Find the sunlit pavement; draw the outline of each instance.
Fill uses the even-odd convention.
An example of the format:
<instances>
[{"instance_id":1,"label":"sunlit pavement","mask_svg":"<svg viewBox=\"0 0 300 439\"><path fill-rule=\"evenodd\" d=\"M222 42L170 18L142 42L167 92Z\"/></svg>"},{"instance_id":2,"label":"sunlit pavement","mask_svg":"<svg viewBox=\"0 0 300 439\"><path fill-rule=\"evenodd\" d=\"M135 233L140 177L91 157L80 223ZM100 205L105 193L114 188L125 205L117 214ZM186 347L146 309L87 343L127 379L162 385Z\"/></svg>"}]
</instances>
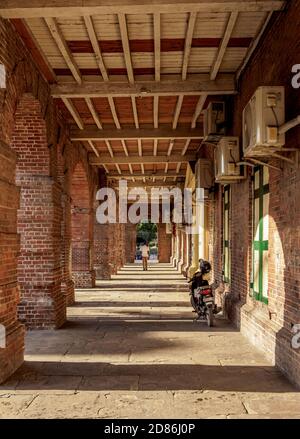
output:
<instances>
[{"instance_id":1,"label":"sunlit pavement","mask_svg":"<svg viewBox=\"0 0 300 439\"><path fill-rule=\"evenodd\" d=\"M240 333L221 317L217 319L215 327L210 329L202 322L193 322L194 316L191 310L186 281L168 264L152 264L147 272L143 272L140 265L127 265L110 281L98 281L96 289L76 291L76 305L68 308L68 323L59 331L35 331L27 333L25 363L17 373L0 388L0 416L14 418L201 418L300 417L300 394Z\"/></svg>"}]
</instances>

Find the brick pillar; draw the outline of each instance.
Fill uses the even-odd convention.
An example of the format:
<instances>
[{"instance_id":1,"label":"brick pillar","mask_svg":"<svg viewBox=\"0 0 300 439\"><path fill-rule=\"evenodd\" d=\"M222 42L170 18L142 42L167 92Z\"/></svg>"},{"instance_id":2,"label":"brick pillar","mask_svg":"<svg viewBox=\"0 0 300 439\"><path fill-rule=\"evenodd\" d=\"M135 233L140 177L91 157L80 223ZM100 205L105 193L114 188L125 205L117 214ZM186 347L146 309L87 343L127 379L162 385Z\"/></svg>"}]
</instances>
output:
<instances>
[{"instance_id":1,"label":"brick pillar","mask_svg":"<svg viewBox=\"0 0 300 439\"><path fill-rule=\"evenodd\" d=\"M190 265L191 255L191 235L186 233L185 236L185 251L184 249L185 257L184 264L182 268L182 271L185 276L187 276Z\"/></svg>"},{"instance_id":2,"label":"brick pillar","mask_svg":"<svg viewBox=\"0 0 300 439\"><path fill-rule=\"evenodd\" d=\"M175 236L172 231L171 244L171 258L170 260L172 265L175 266L175 247L176 249L175 244ZM173 229L173 226L172 227Z\"/></svg>"},{"instance_id":3,"label":"brick pillar","mask_svg":"<svg viewBox=\"0 0 300 439\"><path fill-rule=\"evenodd\" d=\"M174 267L178 267L178 264L180 260L180 232L177 225L175 227L174 246L174 256L173 263Z\"/></svg>"},{"instance_id":4,"label":"brick pillar","mask_svg":"<svg viewBox=\"0 0 300 439\"><path fill-rule=\"evenodd\" d=\"M41 116L40 103L30 95L24 95L19 104L15 116L15 124L12 139L12 147L17 153L18 159L17 163L16 182L20 189L20 206L18 211L17 228L20 238L20 251L18 259L18 279L21 289L21 300L18 307L20 321L24 322L28 328L54 328L59 327L66 321L66 306L65 297L61 290L61 249L60 244L61 234L60 225L62 218L61 192L59 183L50 176L50 153L47 143L45 122Z\"/></svg>"},{"instance_id":5,"label":"brick pillar","mask_svg":"<svg viewBox=\"0 0 300 439\"><path fill-rule=\"evenodd\" d=\"M95 273L93 265L93 244L94 240L93 233L94 211L93 211L87 175L83 165L79 162L73 171L71 187L71 198L72 202L71 209L72 235L72 275L75 287L82 288L89 288L95 286Z\"/></svg>"},{"instance_id":6,"label":"brick pillar","mask_svg":"<svg viewBox=\"0 0 300 439\"><path fill-rule=\"evenodd\" d=\"M167 234L166 231L166 224L164 223L160 223L156 226L158 226L158 258L159 262L166 263L170 262L171 254L171 246L172 234Z\"/></svg>"},{"instance_id":7,"label":"brick pillar","mask_svg":"<svg viewBox=\"0 0 300 439\"><path fill-rule=\"evenodd\" d=\"M19 322L17 318L17 305L19 301L19 288L17 280L17 256L19 249L19 238L17 232L17 211L19 200L19 191L15 184L15 173L16 159L15 155L4 143L0 142L0 258L1 262L0 267L0 322L1 326L0 341L4 328L6 334L5 347L0 345L0 383L10 376L23 362L24 352L24 327Z\"/></svg>"},{"instance_id":8,"label":"brick pillar","mask_svg":"<svg viewBox=\"0 0 300 439\"><path fill-rule=\"evenodd\" d=\"M75 299L74 283L72 279L71 260L71 200L69 192L69 173L64 171L67 169L65 158L63 155L63 150L69 145L62 143L57 145L57 175L61 190L61 200L62 218L60 226L60 244L61 270L62 274L61 285L61 292L65 297L66 305L69 306L74 303Z\"/></svg>"},{"instance_id":9,"label":"brick pillar","mask_svg":"<svg viewBox=\"0 0 300 439\"><path fill-rule=\"evenodd\" d=\"M125 227L125 244L126 262L129 263L134 263L135 259L136 251L136 245L137 227L135 224L128 223Z\"/></svg>"},{"instance_id":10,"label":"brick pillar","mask_svg":"<svg viewBox=\"0 0 300 439\"><path fill-rule=\"evenodd\" d=\"M62 293L65 295L66 301L66 305L68 306L72 305L75 301L75 293L74 282L72 278L72 252L71 245L72 239L71 228L72 230L71 221L71 200L68 194L64 193L62 196L63 216L63 220L61 226L61 248L62 270L63 274L61 286Z\"/></svg>"},{"instance_id":11,"label":"brick pillar","mask_svg":"<svg viewBox=\"0 0 300 439\"><path fill-rule=\"evenodd\" d=\"M109 263L109 232L111 228L109 224L100 224L96 221L94 228L94 235L95 239L94 244L94 267L95 271L96 279L110 279L111 269Z\"/></svg>"},{"instance_id":12,"label":"brick pillar","mask_svg":"<svg viewBox=\"0 0 300 439\"><path fill-rule=\"evenodd\" d=\"M179 251L178 256L177 268L181 273L181 268L183 264L183 234L182 230L178 230L178 253Z\"/></svg>"}]
</instances>

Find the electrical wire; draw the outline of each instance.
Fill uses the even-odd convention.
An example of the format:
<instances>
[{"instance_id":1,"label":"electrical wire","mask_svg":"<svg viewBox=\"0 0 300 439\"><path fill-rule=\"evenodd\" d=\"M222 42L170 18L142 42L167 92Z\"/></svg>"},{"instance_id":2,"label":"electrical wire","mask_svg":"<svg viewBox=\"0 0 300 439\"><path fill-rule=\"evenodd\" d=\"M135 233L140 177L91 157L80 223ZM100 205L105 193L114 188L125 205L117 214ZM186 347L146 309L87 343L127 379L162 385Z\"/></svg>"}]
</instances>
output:
<instances>
[{"instance_id":1,"label":"electrical wire","mask_svg":"<svg viewBox=\"0 0 300 439\"><path fill-rule=\"evenodd\" d=\"M274 109L274 107L271 107L272 112L274 116L276 123L276 127L279 128L279 127L278 119L276 113Z\"/></svg>"}]
</instances>

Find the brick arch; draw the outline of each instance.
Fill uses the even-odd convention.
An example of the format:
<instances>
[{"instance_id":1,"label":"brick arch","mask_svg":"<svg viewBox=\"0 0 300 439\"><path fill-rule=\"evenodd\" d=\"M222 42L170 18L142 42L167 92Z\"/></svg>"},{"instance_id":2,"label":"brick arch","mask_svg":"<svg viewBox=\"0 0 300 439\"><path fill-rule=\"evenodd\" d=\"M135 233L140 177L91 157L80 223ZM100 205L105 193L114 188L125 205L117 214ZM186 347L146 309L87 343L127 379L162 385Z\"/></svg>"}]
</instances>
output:
<instances>
[{"instance_id":1,"label":"brick arch","mask_svg":"<svg viewBox=\"0 0 300 439\"><path fill-rule=\"evenodd\" d=\"M71 198L71 222L72 244L72 276L76 287L93 287L95 284L95 275L93 267L93 207L92 199L93 193L83 161L78 161L74 167L71 178L70 194Z\"/></svg>"},{"instance_id":2,"label":"brick arch","mask_svg":"<svg viewBox=\"0 0 300 439\"><path fill-rule=\"evenodd\" d=\"M29 174L32 175L50 175L50 154L47 145L47 131L44 119L42 118L40 102L27 92L20 100L15 113L14 123L11 140L12 149L17 153L17 179L21 179Z\"/></svg>"},{"instance_id":3,"label":"brick arch","mask_svg":"<svg viewBox=\"0 0 300 439\"><path fill-rule=\"evenodd\" d=\"M16 168L16 183L20 190L20 204L17 216L17 231L20 236L20 248L17 273L21 292L21 298L18 308L19 319L30 328L53 328L61 326L64 322L66 317L66 308L65 299L61 291L61 264L59 246L61 234L60 233L61 209L59 184L51 177L51 155L48 147L46 122L43 117L39 101L30 94L26 93L21 98L15 112L14 124L11 136L11 147L15 152L17 157Z\"/></svg>"}]
</instances>

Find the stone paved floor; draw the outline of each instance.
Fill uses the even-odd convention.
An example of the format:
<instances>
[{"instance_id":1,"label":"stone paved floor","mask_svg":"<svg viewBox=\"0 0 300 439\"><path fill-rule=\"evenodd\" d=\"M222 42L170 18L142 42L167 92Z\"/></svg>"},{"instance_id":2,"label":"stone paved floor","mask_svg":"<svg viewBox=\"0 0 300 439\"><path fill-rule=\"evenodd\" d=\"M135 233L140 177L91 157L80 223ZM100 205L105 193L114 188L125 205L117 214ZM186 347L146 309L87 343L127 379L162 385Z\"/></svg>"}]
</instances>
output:
<instances>
[{"instance_id":1,"label":"stone paved floor","mask_svg":"<svg viewBox=\"0 0 300 439\"><path fill-rule=\"evenodd\" d=\"M194 316L189 305L186 281L167 264L154 265L144 274L139 266L125 266L112 281L100 281L97 289L77 291L76 305L68 309L68 323L58 331L39 331L27 333L25 363L13 377L0 387L0 417L19 418L152 418L235 418L268 417L300 417L300 393L248 343L246 339L224 319L218 319L214 328L207 328L204 323L193 323Z\"/></svg>"}]
</instances>

